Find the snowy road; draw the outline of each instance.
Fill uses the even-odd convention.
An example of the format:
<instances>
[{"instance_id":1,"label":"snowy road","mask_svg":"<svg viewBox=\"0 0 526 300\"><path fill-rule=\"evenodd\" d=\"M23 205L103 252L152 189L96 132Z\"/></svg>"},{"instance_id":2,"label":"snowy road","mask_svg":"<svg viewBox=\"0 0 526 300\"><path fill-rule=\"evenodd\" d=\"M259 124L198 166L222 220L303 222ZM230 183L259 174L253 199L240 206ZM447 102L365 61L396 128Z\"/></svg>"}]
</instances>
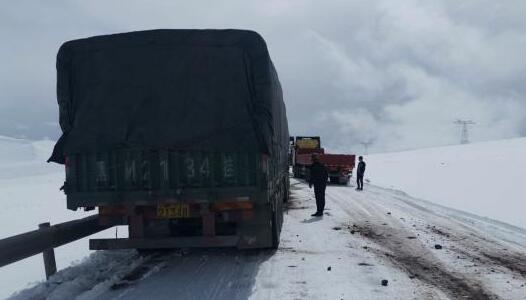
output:
<instances>
[{"instance_id":1,"label":"snowy road","mask_svg":"<svg viewBox=\"0 0 526 300\"><path fill-rule=\"evenodd\" d=\"M285 218L280 247L277 251L193 250L189 252L169 252L140 256L133 251L97 252L82 264L61 271L48 282L22 292L12 299L149 299L441 299L526 299L526 231L515 227L414 199L402 192L367 185L364 192L356 192L353 187L331 186L327 187L327 209L324 218L310 218L315 209L312 192L304 183L293 181L293 193ZM383 279L389 280L387 286L380 285Z\"/></svg>"}]
</instances>

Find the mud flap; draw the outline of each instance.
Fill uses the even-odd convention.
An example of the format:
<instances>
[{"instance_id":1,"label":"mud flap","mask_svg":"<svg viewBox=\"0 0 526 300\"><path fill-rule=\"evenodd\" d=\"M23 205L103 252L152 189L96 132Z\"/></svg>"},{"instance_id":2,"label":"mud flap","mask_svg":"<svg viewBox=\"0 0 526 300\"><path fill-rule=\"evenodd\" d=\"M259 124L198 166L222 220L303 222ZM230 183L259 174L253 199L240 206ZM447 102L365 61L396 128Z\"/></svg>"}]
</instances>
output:
<instances>
[{"instance_id":1,"label":"mud flap","mask_svg":"<svg viewBox=\"0 0 526 300\"><path fill-rule=\"evenodd\" d=\"M267 248L272 247L272 213L270 205L263 205L261 206L257 206L254 213L255 217L252 221L242 223L238 225L238 236L240 237L238 245L238 249Z\"/></svg>"}]
</instances>

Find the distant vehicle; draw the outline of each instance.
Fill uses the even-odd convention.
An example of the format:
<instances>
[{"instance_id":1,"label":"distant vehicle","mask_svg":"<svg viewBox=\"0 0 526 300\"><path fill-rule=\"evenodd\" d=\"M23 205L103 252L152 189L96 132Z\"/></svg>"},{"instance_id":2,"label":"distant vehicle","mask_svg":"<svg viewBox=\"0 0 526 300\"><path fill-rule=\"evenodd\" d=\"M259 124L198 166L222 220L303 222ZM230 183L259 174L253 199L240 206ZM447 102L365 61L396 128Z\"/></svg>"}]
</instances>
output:
<instances>
[{"instance_id":1,"label":"distant vehicle","mask_svg":"<svg viewBox=\"0 0 526 300\"><path fill-rule=\"evenodd\" d=\"M320 136L304 137L297 136L295 140L293 155L293 173L295 177L308 179L310 175L309 172L309 168L312 164L312 155L315 154L319 157L321 163L327 167L329 175L330 183L348 185L353 170L355 166L355 155L349 154L327 154L321 146Z\"/></svg>"},{"instance_id":2,"label":"distant vehicle","mask_svg":"<svg viewBox=\"0 0 526 300\"><path fill-rule=\"evenodd\" d=\"M277 248L283 220L283 202L287 199L289 190L288 167L289 133L280 82L264 41L256 32L241 30L152 30L93 37L66 42L60 48L57 59L57 95L60 111L60 123L63 133L56 145L50 160L65 165L66 179L64 186L68 209L98 207L100 223L129 226L129 238L90 240L90 249L202 247Z\"/></svg>"}]
</instances>

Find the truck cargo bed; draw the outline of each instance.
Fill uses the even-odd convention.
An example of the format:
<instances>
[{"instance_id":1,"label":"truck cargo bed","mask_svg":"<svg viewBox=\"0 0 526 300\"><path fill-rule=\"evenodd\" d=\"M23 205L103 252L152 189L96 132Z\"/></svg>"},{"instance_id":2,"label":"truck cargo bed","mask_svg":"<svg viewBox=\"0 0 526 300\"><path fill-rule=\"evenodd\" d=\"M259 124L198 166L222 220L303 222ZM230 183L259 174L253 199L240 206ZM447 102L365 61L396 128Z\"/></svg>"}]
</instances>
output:
<instances>
[{"instance_id":1,"label":"truck cargo bed","mask_svg":"<svg viewBox=\"0 0 526 300\"><path fill-rule=\"evenodd\" d=\"M66 164L66 179L65 190L68 195L68 203L71 209L83 206L95 206L101 204L116 204L128 201L145 204L164 199L182 199L191 195L197 197L217 193L228 188L231 194L238 192L246 192L250 187L254 188L257 184L259 165L258 155L254 153L227 153L195 151L127 149L108 153L72 155L67 157Z\"/></svg>"}]
</instances>

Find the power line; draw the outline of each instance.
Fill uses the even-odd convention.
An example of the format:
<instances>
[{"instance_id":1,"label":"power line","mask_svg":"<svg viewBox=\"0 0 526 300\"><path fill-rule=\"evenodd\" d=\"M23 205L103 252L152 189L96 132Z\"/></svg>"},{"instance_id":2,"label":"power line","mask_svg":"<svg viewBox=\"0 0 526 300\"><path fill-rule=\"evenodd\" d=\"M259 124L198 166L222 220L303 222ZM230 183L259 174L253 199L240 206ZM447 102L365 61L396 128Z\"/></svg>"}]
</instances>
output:
<instances>
[{"instance_id":1,"label":"power line","mask_svg":"<svg viewBox=\"0 0 526 300\"><path fill-rule=\"evenodd\" d=\"M468 144L469 142L469 138L468 125L470 125L477 124L471 120L465 120L457 119L454 123L461 126L461 132L460 143L463 144Z\"/></svg>"},{"instance_id":2,"label":"power line","mask_svg":"<svg viewBox=\"0 0 526 300\"><path fill-rule=\"evenodd\" d=\"M363 141L359 143L364 147L364 155L367 155L368 154L368 150L369 146L374 142L371 141Z\"/></svg>"}]
</instances>

